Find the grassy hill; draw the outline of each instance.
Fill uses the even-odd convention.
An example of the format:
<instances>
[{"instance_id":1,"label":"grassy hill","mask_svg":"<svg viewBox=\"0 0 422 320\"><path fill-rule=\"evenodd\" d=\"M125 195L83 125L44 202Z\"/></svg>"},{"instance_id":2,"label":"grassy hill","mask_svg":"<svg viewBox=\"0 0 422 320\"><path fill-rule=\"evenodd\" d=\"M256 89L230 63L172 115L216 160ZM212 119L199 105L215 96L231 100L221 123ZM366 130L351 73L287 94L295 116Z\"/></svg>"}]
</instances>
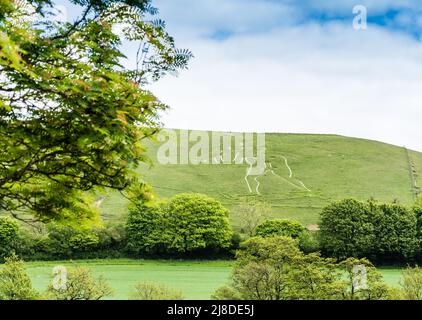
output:
<instances>
[{"instance_id":1,"label":"grassy hill","mask_svg":"<svg viewBox=\"0 0 422 320\"><path fill-rule=\"evenodd\" d=\"M320 210L331 201L351 197L363 200L371 198L389 202L395 200L405 204L413 204L417 184L422 185L422 176L417 176L422 167L422 153L410 151L404 148L368 140L332 135L290 134L266 134L266 155L267 171L263 176L248 178L252 191L250 193L244 178L248 168L248 164L238 165L234 164L168 165L158 164L156 155L159 144L149 143L148 151L154 163L152 169L143 164L138 170L145 180L152 184L156 193L162 197L169 197L175 194L185 192L197 192L207 194L218 199L229 208L236 206L243 198L250 197L264 201L271 205L274 217L294 218L305 224L317 223ZM128 202L117 193L108 193L101 205L102 214L107 219L117 219L126 212ZM259 183L259 195L256 191L257 185L256 178Z\"/></svg>"}]
</instances>

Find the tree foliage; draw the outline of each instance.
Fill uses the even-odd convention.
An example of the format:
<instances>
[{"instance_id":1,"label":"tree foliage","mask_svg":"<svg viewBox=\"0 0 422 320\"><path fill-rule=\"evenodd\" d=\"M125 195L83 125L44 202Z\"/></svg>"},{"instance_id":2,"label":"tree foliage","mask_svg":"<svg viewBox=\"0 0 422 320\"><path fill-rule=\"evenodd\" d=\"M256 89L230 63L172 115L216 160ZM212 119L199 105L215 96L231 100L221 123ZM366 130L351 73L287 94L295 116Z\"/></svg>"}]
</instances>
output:
<instances>
[{"instance_id":1,"label":"tree foliage","mask_svg":"<svg viewBox=\"0 0 422 320\"><path fill-rule=\"evenodd\" d=\"M0 300L34 300L38 298L39 294L33 289L31 280L25 271L23 266L23 262L13 255L13 256L7 258L5 263L0 270Z\"/></svg>"},{"instance_id":2,"label":"tree foliage","mask_svg":"<svg viewBox=\"0 0 422 320\"><path fill-rule=\"evenodd\" d=\"M342 284L339 271L333 260L321 258L317 253L306 255L300 251L295 240L289 237L281 236L267 238L257 237L251 238L243 243L237 254L237 260L233 272L231 285L218 289L213 296L223 299L280 300L302 300L325 299L335 299L342 296Z\"/></svg>"},{"instance_id":3,"label":"tree foliage","mask_svg":"<svg viewBox=\"0 0 422 320\"><path fill-rule=\"evenodd\" d=\"M417 236L417 221L415 212L403 206L396 204L383 204L379 206L379 210L374 218L374 232L376 240L373 244L376 258L380 261L398 262L405 261L410 261L419 248L420 239Z\"/></svg>"},{"instance_id":4,"label":"tree foliage","mask_svg":"<svg viewBox=\"0 0 422 320\"><path fill-rule=\"evenodd\" d=\"M217 200L201 194L181 194L175 196L166 202L153 206L140 203L130 211L127 224L128 249L135 254L144 253L156 254L158 253L183 254L201 251L216 252L230 248L232 233L228 217L229 213Z\"/></svg>"},{"instance_id":5,"label":"tree foliage","mask_svg":"<svg viewBox=\"0 0 422 320\"><path fill-rule=\"evenodd\" d=\"M412 268L408 268L404 270L401 278L400 283L402 298L406 300L422 300L422 269L419 267Z\"/></svg>"},{"instance_id":6,"label":"tree foliage","mask_svg":"<svg viewBox=\"0 0 422 320\"><path fill-rule=\"evenodd\" d=\"M272 220L267 220L262 223L256 227L256 231L255 232L257 236L265 237L278 236L285 236L290 237L294 239L298 239L305 231L305 227L299 222L287 219L274 219Z\"/></svg>"},{"instance_id":7,"label":"tree foliage","mask_svg":"<svg viewBox=\"0 0 422 320\"><path fill-rule=\"evenodd\" d=\"M240 232L244 234L249 237L255 236L255 231L258 225L259 225L267 219L268 219L271 213L271 207L266 204L262 202L256 201L248 201L244 200L232 210L232 215L236 221L238 221Z\"/></svg>"},{"instance_id":8,"label":"tree foliage","mask_svg":"<svg viewBox=\"0 0 422 320\"><path fill-rule=\"evenodd\" d=\"M135 285L134 291L129 297L130 300L183 300L183 293L177 290L171 289L163 285L150 282L142 282Z\"/></svg>"},{"instance_id":9,"label":"tree foliage","mask_svg":"<svg viewBox=\"0 0 422 320\"><path fill-rule=\"evenodd\" d=\"M127 244L127 250L132 253L139 255L144 253L149 254L154 254L166 252L166 242L164 238L165 230L166 226L164 212L164 204L147 205L141 202L131 208L128 215L126 226L126 233L128 241Z\"/></svg>"},{"instance_id":10,"label":"tree foliage","mask_svg":"<svg viewBox=\"0 0 422 320\"><path fill-rule=\"evenodd\" d=\"M331 204L325 208L321 214L320 231L320 240L322 249L327 254L342 259L353 257L361 258L368 257L375 261L393 263L410 261L418 251L420 240L418 236L416 212L398 204L379 204L373 201L363 202L349 199Z\"/></svg>"},{"instance_id":11,"label":"tree foliage","mask_svg":"<svg viewBox=\"0 0 422 320\"><path fill-rule=\"evenodd\" d=\"M18 245L19 239L19 228L17 223L11 219L6 217L0 217L0 262L3 258L11 256L15 251Z\"/></svg>"},{"instance_id":12,"label":"tree foliage","mask_svg":"<svg viewBox=\"0 0 422 320\"><path fill-rule=\"evenodd\" d=\"M351 300L355 299L366 300L375 300L388 299L390 295L390 288L382 281L382 277L370 263L366 260L349 259L339 264L333 259L322 258L318 253L305 254L299 250L296 241L289 237L280 236L266 238L258 237L251 238L243 243L237 254L237 259L232 276L232 284L220 288L214 293L213 298L223 299L268 300ZM358 287L356 283L356 274L354 268L363 264L366 268L366 286Z\"/></svg>"},{"instance_id":13,"label":"tree foliage","mask_svg":"<svg viewBox=\"0 0 422 320\"><path fill-rule=\"evenodd\" d=\"M56 289L53 284L49 285L47 292L47 298L55 300L99 300L107 296L111 296L113 292L111 288L102 276L95 278L89 268L75 267L68 271L64 285Z\"/></svg>"},{"instance_id":14,"label":"tree foliage","mask_svg":"<svg viewBox=\"0 0 422 320\"><path fill-rule=\"evenodd\" d=\"M370 253L373 244L375 240L374 233L374 226L371 220L371 208L369 204L350 199L348 199L331 204L323 209L320 218L320 240L322 248L330 255L343 259L353 256L358 257L363 257Z\"/></svg>"},{"instance_id":15,"label":"tree foliage","mask_svg":"<svg viewBox=\"0 0 422 320\"><path fill-rule=\"evenodd\" d=\"M340 267L345 271L347 276L346 287L343 294L345 300L388 300L390 297L390 288L385 283L381 274L373 265L370 261L364 258L360 259L352 258L348 258L340 263Z\"/></svg>"},{"instance_id":16,"label":"tree foliage","mask_svg":"<svg viewBox=\"0 0 422 320\"><path fill-rule=\"evenodd\" d=\"M155 96L143 88L148 79L156 80L165 74L185 67L192 53L177 49L171 36L165 31L163 22L159 23L152 17L158 12L148 1L70 0L83 10L79 18L71 22L59 22L54 19L55 14L50 0L2 0L0 12L0 209L11 211L15 215L21 211L30 209L41 221L68 219L92 219L95 215L84 192L100 187L112 188L122 191L132 186L143 185L142 181L138 182L134 169L140 162L146 161L145 151L141 140L154 134L160 126L158 113L167 107L159 102ZM125 57L121 50L122 41L140 42L136 68L125 68ZM123 22L124 27L120 36L114 29Z\"/></svg>"}]
</instances>

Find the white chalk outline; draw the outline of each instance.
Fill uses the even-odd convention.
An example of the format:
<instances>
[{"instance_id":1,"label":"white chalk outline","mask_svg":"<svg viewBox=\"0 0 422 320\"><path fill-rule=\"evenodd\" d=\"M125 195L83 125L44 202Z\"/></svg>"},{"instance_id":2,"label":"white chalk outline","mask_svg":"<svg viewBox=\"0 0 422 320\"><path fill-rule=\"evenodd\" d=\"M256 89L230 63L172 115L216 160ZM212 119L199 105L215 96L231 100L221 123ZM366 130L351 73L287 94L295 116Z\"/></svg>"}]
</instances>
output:
<instances>
[{"instance_id":1,"label":"white chalk outline","mask_svg":"<svg viewBox=\"0 0 422 320\"><path fill-rule=\"evenodd\" d=\"M267 163L264 164L265 168L263 173L255 176L254 180L257 184L255 190L257 194L261 194L259 190L261 184L259 180L258 180L261 176L265 175L268 171L275 176L280 178L295 188L302 191L304 189L308 192L312 192L302 181L296 178L293 178L293 171L289 165L288 160L285 156L281 156L283 159L287 169L289 170L289 178L297 181L298 185L275 173L272 166L272 164L270 161L268 164L269 169L267 171ZM248 180L248 178L252 169L253 163L245 156L245 161L249 166L246 172L244 179L247 185L249 192L251 193L253 192Z\"/></svg>"}]
</instances>

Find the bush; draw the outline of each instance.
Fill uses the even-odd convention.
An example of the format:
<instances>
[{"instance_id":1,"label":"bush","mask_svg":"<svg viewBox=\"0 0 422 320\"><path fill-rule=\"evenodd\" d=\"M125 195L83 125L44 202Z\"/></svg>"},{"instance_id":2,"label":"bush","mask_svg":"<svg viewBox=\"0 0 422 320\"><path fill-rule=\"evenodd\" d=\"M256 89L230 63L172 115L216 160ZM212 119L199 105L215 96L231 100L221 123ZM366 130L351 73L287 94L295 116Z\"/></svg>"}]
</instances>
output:
<instances>
[{"instance_id":1,"label":"bush","mask_svg":"<svg viewBox=\"0 0 422 320\"><path fill-rule=\"evenodd\" d=\"M218 201L201 194L182 194L174 197L167 203L156 206L147 206L143 204L139 204L130 211L126 227L128 242L127 248L131 253L140 254L157 254L164 253L174 255L209 253L219 253L229 250L232 243L232 231L229 223L228 212Z\"/></svg>"},{"instance_id":2,"label":"bush","mask_svg":"<svg viewBox=\"0 0 422 320\"><path fill-rule=\"evenodd\" d=\"M124 227L117 225L108 226L104 228L90 229L86 227L82 229L76 229L70 226L64 226L52 224L47 226L47 234L38 234L26 232L22 234L21 244L19 248L19 254L27 260L47 260L70 259L112 258L119 258L124 256L124 250L126 239Z\"/></svg>"},{"instance_id":3,"label":"bush","mask_svg":"<svg viewBox=\"0 0 422 320\"><path fill-rule=\"evenodd\" d=\"M305 253L309 253L318 252L320 251L320 245L318 239L318 233L314 231L310 231L306 230L300 235L299 239L299 246L301 250Z\"/></svg>"},{"instance_id":4,"label":"bush","mask_svg":"<svg viewBox=\"0 0 422 320\"><path fill-rule=\"evenodd\" d=\"M6 257L13 255L16 251L19 245L19 229L18 225L15 221L11 219L3 216L0 220L0 262Z\"/></svg>"},{"instance_id":5,"label":"bush","mask_svg":"<svg viewBox=\"0 0 422 320\"><path fill-rule=\"evenodd\" d=\"M143 282L136 285L134 293L131 294L129 298L131 300L180 300L184 299L183 294L181 291L170 289L165 286L149 282Z\"/></svg>"},{"instance_id":6,"label":"bush","mask_svg":"<svg viewBox=\"0 0 422 320\"><path fill-rule=\"evenodd\" d=\"M233 288L229 286L223 286L219 288L211 295L211 300L241 300L241 295Z\"/></svg>"},{"instance_id":7,"label":"bush","mask_svg":"<svg viewBox=\"0 0 422 320\"><path fill-rule=\"evenodd\" d=\"M44 240L43 246L49 256L55 259L60 259L71 258L80 256L85 257L80 253L88 253L93 252L96 250L99 243L99 237L90 229L83 229L79 230L69 226L61 226L52 224L48 226L48 236Z\"/></svg>"},{"instance_id":8,"label":"bush","mask_svg":"<svg viewBox=\"0 0 422 320\"><path fill-rule=\"evenodd\" d=\"M408 268L403 271L402 277L400 281L401 292L401 296L406 300L422 300L422 269L418 267L413 268Z\"/></svg>"},{"instance_id":9,"label":"bush","mask_svg":"<svg viewBox=\"0 0 422 320\"><path fill-rule=\"evenodd\" d=\"M5 262L4 266L0 270L0 300L34 300L39 297L38 293L33 289L31 280L28 275L27 275L23 266L23 262L15 256L10 256L12 257L5 258Z\"/></svg>"},{"instance_id":10,"label":"bush","mask_svg":"<svg viewBox=\"0 0 422 320\"><path fill-rule=\"evenodd\" d=\"M77 267L69 270L65 278L66 280L59 287L55 287L52 283L48 288L47 293L47 298L55 300L99 300L105 297L112 295L112 290L103 277L94 278L91 272L88 268Z\"/></svg>"},{"instance_id":11,"label":"bush","mask_svg":"<svg viewBox=\"0 0 422 320\"><path fill-rule=\"evenodd\" d=\"M257 226L255 233L256 233L256 236L266 237L279 236L285 236L290 237L294 239L298 239L302 234L305 230L304 226L299 222L293 220L283 219L276 219L272 220L267 220Z\"/></svg>"}]
</instances>

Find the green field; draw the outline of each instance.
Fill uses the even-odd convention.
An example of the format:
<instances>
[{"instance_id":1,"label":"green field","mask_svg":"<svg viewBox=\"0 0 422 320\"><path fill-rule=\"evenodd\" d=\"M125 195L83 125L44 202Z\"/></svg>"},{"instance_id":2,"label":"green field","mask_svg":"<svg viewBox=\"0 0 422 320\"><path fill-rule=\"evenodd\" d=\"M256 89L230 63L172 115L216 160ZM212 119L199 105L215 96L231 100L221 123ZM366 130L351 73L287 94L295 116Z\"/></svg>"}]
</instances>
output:
<instances>
[{"instance_id":1,"label":"green field","mask_svg":"<svg viewBox=\"0 0 422 320\"><path fill-rule=\"evenodd\" d=\"M234 208L244 197L260 199L271 205L274 217L283 217L296 219L305 224L317 223L320 210L331 201L351 197L361 200L372 198L388 202L395 200L408 205L414 202L413 180L417 180L422 185L422 175L418 175L422 167L422 153L410 151L409 155L405 148L368 140L332 135L288 134L266 134L266 163L274 170L258 178L260 183L259 194L255 193L256 183L251 177L249 181L254 192L250 193L244 179L248 166L231 164L212 165L208 164L194 165L162 165L157 163L156 158L157 144L149 144L149 155L154 163L152 168L145 166L139 168L140 175L153 186L156 193L162 197L169 197L175 194L185 192L198 192L207 194L218 199L229 208ZM104 194L105 199L101 206L103 216L107 219L117 220L127 212L127 201L118 193ZM283 157L286 158L293 174L291 179ZM298 186L301 181L310 191L293 186L292 182ZM412 173L409 156L417 172Z\"/></svg>"},{"instance_id":2,"label":"green field","mask_svg":"<svg viewBox=\"0 0 422 320\"><path fill-rule=\"evenodd\" d=\"M233 262L231 261L177 261L143 260L128 260L92 260L72 262L68 261L58 262L32 262L26 263L26 268L33 281L34 287L40 291L44 291L51 280L52 268L59 265L70 266L76 265L89 267L93 271L95 275L103 275L108 281L114 290L115 293L112 299L127 299L133 285L137 282L146 280L164 284L172 288L178 289L182 291L187 299L209 299L214 290L220 286L226 284L229 278ZM392 286L397 286L401 273L401 269L391 268L380 268L386 282Z\"/></svg>"},{"instance_id":3,"label":"green field","mask_svg":"<svg viewBox=\"0 0 422 320\"><path fill-rule=\"evenodd\" d=\"M77 261L31 262L25 263L27 271L31 278L36 289L43 292L51 281L53 267L58 266L76 266L74 265L89 267L95 275L103 275L112 287L115 293L112 299L127 299L133 287L137 282L144 281L151 281L163 284L182 291L186 299L209 299L211 294L220 286L225 284L228 280L232 266L232 261L174 261L128 260L93 260Z\"/></svg>"}]
</instances>

